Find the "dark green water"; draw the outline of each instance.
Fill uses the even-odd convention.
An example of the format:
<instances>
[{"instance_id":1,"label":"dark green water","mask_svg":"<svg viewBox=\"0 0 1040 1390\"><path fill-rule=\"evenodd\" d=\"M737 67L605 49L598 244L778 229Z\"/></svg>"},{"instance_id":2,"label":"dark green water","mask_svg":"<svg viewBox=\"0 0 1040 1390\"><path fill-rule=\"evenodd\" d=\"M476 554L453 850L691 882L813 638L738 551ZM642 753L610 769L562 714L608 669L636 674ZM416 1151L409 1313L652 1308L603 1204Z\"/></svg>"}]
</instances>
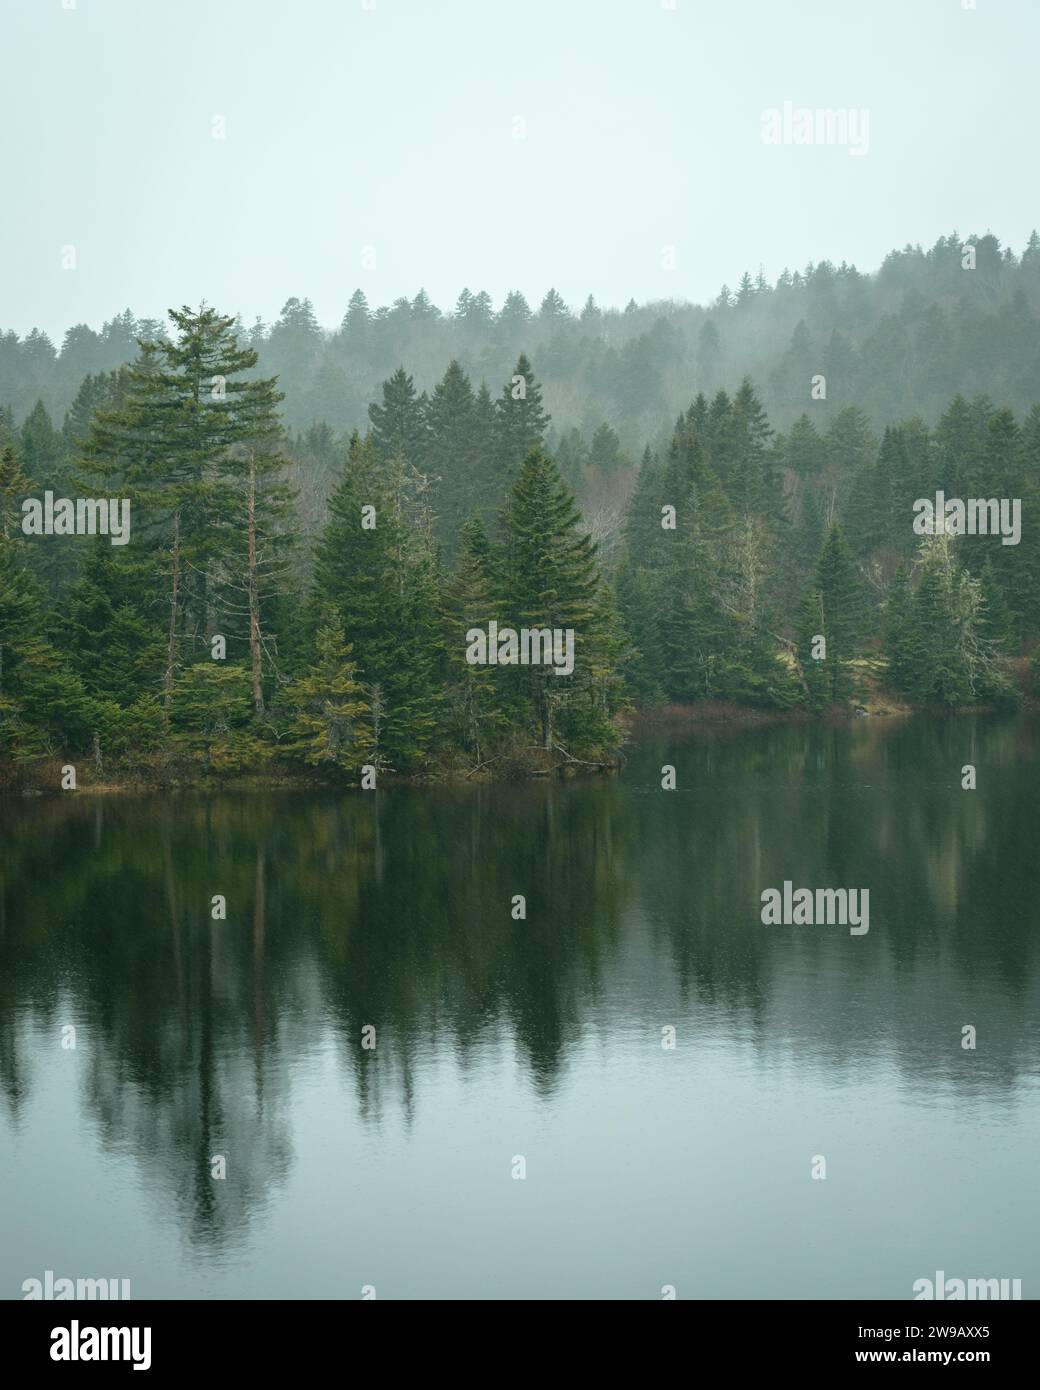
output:
<instances>
[{"instance_id":1,"label":"dark green water","mask_svg":"<svg viewBox=\"0 0 1040 1390\"><path fill-rule=\"evenodd\" d=\"M28 1277L130 1278L133 1297L357 1297L371 1284L381 1297L660 1297L663 1284L685 1297L909 1297L919 1277L1020 1278L1025 1299L1040 1294L1037 1163L1040 1152L1040 726L1023 719L783 727L728 735L644 733L620 779L344 793L17 800L0 805L0 1297L18 1298ZM760 893L784 883L870 889L870 930L761 925ZM961 790L962 764L978 766L978 791ZM678 790L660 789L661 764L676 765ZM512 920L513 895L526 895L527 921ZM226 921L209 915L215 894L227 898ZM227 1178L211 1177L212 1156L226 1155ZM961 1047L964 1025L977 1028L976 1050ZM826 1180L811 1178L814 1156L826 1158ZM364 1026L375 1026L376 1048L362 1048Z\"/></svg>"}]
</instances>

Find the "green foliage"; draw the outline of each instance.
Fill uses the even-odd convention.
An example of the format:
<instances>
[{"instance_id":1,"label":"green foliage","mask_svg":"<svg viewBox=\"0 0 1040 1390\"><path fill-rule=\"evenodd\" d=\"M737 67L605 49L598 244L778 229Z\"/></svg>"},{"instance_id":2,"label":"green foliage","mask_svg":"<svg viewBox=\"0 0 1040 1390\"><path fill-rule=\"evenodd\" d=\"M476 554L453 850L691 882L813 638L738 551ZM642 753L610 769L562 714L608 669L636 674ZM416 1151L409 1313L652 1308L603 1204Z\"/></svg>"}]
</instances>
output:
<instances>
[{"instance_id":1,"label":"green foliage","mask_svg":"<svg viewBox=\"0 0 1040 1390\"><path fill-rule=\"evenodd\" d=\"M975 578L956 556L959 539L940 534L923 541L912 577L901 571L889 601L886 632L890 682L897 691L919 704L957 707L988 699L1005 699L1011 693L1000 661L1004 651L1002 627L1006 632L1006 610L986 605L986 583Z\"/></svg>"},{"instance_id":2,"label":"green foliage","mask_svg":"<svg viewBox=\"0 0 1040 1390\"><path fill-rule=\"evenodd\" d=\"M496 480L499 488L511 487L521 463L533 450L541 447L551 417L543 410L541 385L535 379L531 365L525 354L521 353L516 362L511 380L504 387L498 402L495 436L495 456Z\"/></svg>"},{"instance_id":3,"label":"green foliage","mask_svg":"<svg viewBox=\"0 0 1040 1390\"><path fill-rule=\"evenodd\" d=\"M854 334L826 326L789 277L773 290L748 276L684 337L665 312L649 322L634 304L621 316L587 303L579 318L551 291L535 316L517 294L496 317L485 294L464 291L452 317L443 316L423 293L376 313L355 294L339 331L326 344L307 301L290 299L270 334L205 309L174 312L172 339L151 325L131 366L82 376L61 429L34 395L21 426L0 410L0 757L99 754L110 765L229 774L257 767L280 749L304 765L352 773L363 763L411 774L490 764L533 746L597 763L618 746L617 714L626 704L722 700L769 708L846 706L886 655L889 685L911 703L952 707L1006 698L1011 660L1040 634L1040 404L1023 421L982 394L896 421L879 430L851 392L874 359ZM256 346L291 375L307 360L309 401L326 390L352 393L361 356L380 361L386 375L365 436L342 437L317 415L289 440L282 434L279 382L261 375ZM44 484L130 498L131 545L113 549L106 538L23 538L19 502ZM914 502L942 490L949 496L1021 500L1022 543L1005 547L993 536L921 538L913 528ZM765 394L733 373L733 316L749 331L768 293L795 312L784 359ZM574 672L562 676L551 664L471 665L467 633L508 628L575 633ZM564 429L556 436L525 343L528 334L545 349L538 363L557 382L576 343L598 342L579 391L551 395ZM393 343L406 324L429 346L451 331L459 354L394 370ZM946 370L928 334L955 331L947 310L924 310L916 348L933 380ZM705 390L660 434L671 375L690 368ZM811 275L817 305L864 290L857 280L833 269ZM835 400L805 403L806 370L824 364ZM496 396L470 372L513 360L517 367ZM777 382L793 395L778 435L764 405ZM90 361L91 340L71 337L67 363ZM897 321L875 325L877 344L896 341L904 331ZM112 333L129 345L134 321L123 317ZM213 638L225 639L227 660L210 660ZM609 402L596 406L596 383L610 382Z\"/></svg>"},{"instance_id":4,"label":"green foliage","mask_svg":"<svg viewBox=\"0 0 1040 1390\"><path fill-rule=\"evenodd\" d=\"M169 710L169 720L175 748L186 754L206 772L220 775L238 773L260 765L271 755L271 749L257 738L248 727L253 713L247 668L243 665L204 660L181 671L174 684Z\"/></svg>"},{"instance_id":5,"label":"green foliage","mask_svg":"<svg viewBox=\"0 0 1040 1390\"><path fill-rule=\"evenodd\" d=\"M567 717L577 704L587 712L594 706L597 680L595 660L606 637L606 615L599 601L600 584L594 543L584 529L573 496L563 484L555 463L537 446L523 460L502 517L504 539L499 561L501 625L516 628L574 630L575 664L574 674L560 678L551 666L541 665L518 669L510 683L513 707L547 747L552 747L556 722L562 722L570 732L574 720Z\"/></svg>"},{"instance_id":6,"label":"green foliage","mask_svg":"<svg viewBox=\"0 0 1040 1390\"><path fill-rule=\"evenodd\" d=\"M437 661L437 573L428 538L410 527L403 512L400 478L393 461L383 461L371 441L353 437L341 483L329 502L329 522L317 545L313 589L315 613L324 613L329 605L337 612L347 641L357 654L359 676L372 712L373 763L397 769L421 767L435 736L440 698L434 669Z\"/></svg>"},{"instance_id":7,"label":"green foliage","mask_svg":"<svg viewBox=\"0 0 1040 1390\"><path fill-rule=\"evenodd\" d=\"M333 615L318 630L316 641L317 661L286 688L281 702L289 713L290 752L310 766L332 766L345 771L355 771L365 760L376 745L371 724L372 711L356 678L356 665L351 659L351 647L345 642L342 623Z\"/></svg>"},{"instance_id":8,"label":"green foliage","mask_svg":"<svg viewBox=\"0 0 1040 1390\"><path fill-rule=\"evenodd\" d=\"M826 639L825 686L828 702L835 703L848 700L854 692L854 683L849 663L860 648L868 631L866 603L862 584L850 551L839 525L835 523L829 531L817 564L812 591L817 598L820 621L819 633Z\"/></svg>"},{"instance_id":9,"label":"green foliage","mask_svg":"<svg viewBox=\"0 0 1040 1390\"><path fill-rule=\"evenodd\" d=\"M273 380L254 377L257 352L238 343L235 321L205 307L195 310L170 311L176 337L140 343L140 355L128 373L120 405L98 409L91 418L80 465L84 478L130 499L133 519L130 551L150 568L155 586L168 595L170 622L166 643L165 697L169 701L179 661L191 660L207 647L217 614L244 617L239 630L256 654L265 637L265 604L285 569L279 542L286 528L289 497L281 478L279 395ZM262 708L262 674L254 661L254 706Z\"/></svg>"},{"instance_id":10,"label":"green foliage","mask_svg":"<svg viewBox=\"0 0 1040 1390\"><path fill-rule=\"evenodd\" d=\"M447 727L451 740L480 762L482 752L508 729L497 666L469 664L465 658L467 635L474 627L485 631L497 615L495 558L480 516L471 517L463 526L456 566L445 582L442 603L443 639L442 645Z\"/></svg>"}]
</instances>

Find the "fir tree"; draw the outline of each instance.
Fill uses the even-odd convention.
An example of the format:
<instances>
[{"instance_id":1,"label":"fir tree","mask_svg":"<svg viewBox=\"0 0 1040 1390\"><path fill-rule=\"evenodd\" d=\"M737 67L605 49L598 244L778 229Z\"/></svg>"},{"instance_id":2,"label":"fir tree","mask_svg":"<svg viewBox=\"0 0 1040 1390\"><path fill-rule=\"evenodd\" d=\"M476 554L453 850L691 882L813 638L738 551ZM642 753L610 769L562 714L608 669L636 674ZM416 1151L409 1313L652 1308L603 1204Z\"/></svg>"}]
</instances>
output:
<instances>
[{"instance_id":1,"label":"fir tree","mask_svg":"<svg viewBox=\"0 0 1040 1390\"><path fill-rule=\"evenodd\" d=\"M428 436L425 399L417 395L412 377L400 366L382 386L382 403L369 405L372 444L378 456L384 461L397 460L413 468L419 468L425 460Z\"/></svg>"},{"instance_id":2,"label":"fir tree","mask_svg":"<svg viewBox=\"0 0 1040 1390\"><path fill-rule=\"evenodd\" d=\"M470 664L465 658L468 633L475 628L485 631L501 609L496 597L495 563L492 547L479 516L473 516L463 525L455 568L445 586L442 603L444 630L443 653L449 729L459 746L471 752L478 763L505 729L506 719L497 685L497 668L488 665Z\"/></svg>"},{"instance_id":3,"label":"fir tree","mask_svg":"<svg viewBox=\"0 0 1040 1390\"><path fill-rule=\"evenodd\" d=\"M272 751L249 731L252 704L248 669L243 665L219 662L201 662L180 672L176 678L169 709L169 717L176 747L198 762L205 773L236 773L261 764Z\"/></svg>"},{"instance_id":4,"label":"fir tree","mask_svg":"<svg viewBox=\"0 0 1040 1390\"><path fill-rule=\"evenodd\" d=\"M183 647L193 656L206 642L220 585L215 567L227 552L227 531L235 512L236 478L242 475L241 459L257 448L265 449L276 427L273 413L278 397L272 380L246 377L258 363L255 350L240 347L234 333L234 320L206 307L194 311L186 307L169 313L176 330L175 341L142 342L140 357L129 373L126 399L119 409L98 411L92 422L81 465L84 473L131 500L133 520L131 544L143 546L150 556L156 579L165 588L168 606L164 699L168 708ZM246 517L240 511L237 525L245 529Z\"/></svg>"},{"instance_id":5,"label":"fir tree","mask_svg":"<svg viewBox=\"0 0 1040 1390\"><path fill-rule=\"evenodd\" d=\"M834 522L828 533L816 567L814 589L819 594L822 623L821 634L826 638L826 661L827 693L832 704L849 698L854 687L848 665L862 642L866 607L862 585L849 549L839 525Z\"/></svg>"},{"instance_id":6,"label":"fir tree","mask_svg":"<svg viewBox=\"0 0 1040 1390\"><path fill-rule=\"evenodd\" d=\"M454 553L462 526L480 489L480 460L478 453L474 395L468 378L457 361L453 360L431 396L427 416L429 436L426 461L435 481L438 515L438 534L449 553Z\"/></svg>"},{"instance_id":7,"label":"fir tree","mask_svg":"<svg viewBox=\"0 0 1040 1390\"><path fill-rule=\"evenodd\" d=\"M323 614L330 605L339 616L372 712L375 764L403 768L421 765L434 738L440 698L435 679L437 652L437 574L426 540L408 527L395 490L371 440L352 437L343 478L329 502L329 521L317 547L313 586L316 609Z\"/></svg>"},{"instance_id":8,"label":"fir tree","mask_svg":"<svg viewBox=\"0 0 1040 1390\"><path fill-rule=\"evenodd\" d=\"M573 696L584 680L577 667L588 658L598 638L597 619L598 577L594 543L582 529L573 496L564 486L555 463L537 447L524 458L503 516L502 601L509 626L575 630L575 676L562 678L555 675L552 668L544 665L515 671L516 682L538 723L541 740L546 748L552 747L557 707ZM565 693L567 680L573 682L569 695Z\"/></svg>"},{"instance_id":9,"label":"fir tree","mask_svg":"<svg viewBox=\"0 0 1040 1390\"><path fill-rule=\"evenodd\" d=\"M517 360L511 381L505 385L498 402L495 446L497 476L500 488L511 487L520 464L532 450L541 448L550 417L542 408L542 392L526 356L522 353Z\"/></svg>"},{"instance_id":10,"label":"fir tree","mask_svg":"<svg viewBox=\"0 0 1040 1390\"><path fill-rule=\"evenodd\" d=\"M312 666L285 689L283 701L290 714L288 750L311 766L331 765L348 772L355 772L364 762L374 747L370 708L356 674L356 666L351 657L351 647L346 643L342 624L334 614L329 614L318 630L316 638L316 659Z\"/></svg>"}]
</instances>

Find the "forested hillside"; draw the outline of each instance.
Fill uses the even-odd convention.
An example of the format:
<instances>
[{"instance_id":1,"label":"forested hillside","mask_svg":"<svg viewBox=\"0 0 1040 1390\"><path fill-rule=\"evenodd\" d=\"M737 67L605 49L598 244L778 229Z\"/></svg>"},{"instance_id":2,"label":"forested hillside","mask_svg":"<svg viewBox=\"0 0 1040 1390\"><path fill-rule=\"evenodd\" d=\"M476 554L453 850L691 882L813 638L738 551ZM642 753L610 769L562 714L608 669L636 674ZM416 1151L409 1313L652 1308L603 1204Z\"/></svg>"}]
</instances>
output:
<instances>
[{"instance_id":1,"label":"forested hillside","mask_svg":"<svg viewBox=\"0 0 1040 1390\"><path fill-rule=\"evenodd\" d=\"M890 256L876 277L822 265L770 287L749 278L709 309L665 305L572 315L551 292L533 316L517 294L495 315L485 296L465 293L449 317L420 297L373 314L356 293L339 331L323 336L305 302L292 301L270 333L204 308L170 313L171 335L123 317L98 334L72 329L59 355L39 336L0 339L0 509L0 752L9 780L51 758L78 760L82 777L187 777L297 767L357 778L360 768L415 774L501 772L611 762L623 741L618 716L630 707L718 700L761 709L846 710L880 690L908 705L947 708L1012 701L1031 688L1021 673L1040 633L1040 547L1035 526L1040 464L1040 246L1035 235L1020 260L983 237L974 270L964 269L960 239ZM125 498L131 519L128 545L106 535L38 534L25 525L27 498ZM929 534L915 524L915 502L941 491L949 498L1016 501L1021 534ZM572 632L574 667L472 660L468 634L476 629Z\"/></svg>"},{"instance_id":2,"label":"forested hillside","mask_svg":"<svg viewBox=\"0 0 1040 1390\"><path fill-rule=\"evenodd\" d=\"M825 262L782 274L772 285L753 267L707 306L665 302L601 310L592 300L568 307L553 289L529 301L514 291L498 306L480 289L463 289L453 305L434 306L422 290L389 306L370 305L361 289L345 296L341 322L319 326L307 298L289 298L275 324L242 325L242 339L259 352L259 374L278 376L285 395L285 419L293 431L324 421L336 434L366 428L368 405L395 368L403 365L421 391L430 391L455 359L475 383L504 381L521 351L537 362L555 435L577 426L588 445L603 422L618 432L626 449L638 453L646 442L662 442L663 421L672 420L701 391L732 390L750 375L775 426L786 429L802 411L811 375L825 373L829 389L817 415L825 421L848 403L862 409L876 430L895 419L918 415L932 424L955 393L985 393L1021 412L1032 406L1040 365L1040 239L1035 232L1019 254L989 235L962 238L954 232L926 251L914 246L892 252L873 275ZM108 373L135 358L137 337L154 338L163 328L159 318L138 318L128 309L96 331L82 323L68 329L60 346L37 330L23 338L0 330L0 406L8 406L19 426L39 400L58 426L87 376Z\"/></svg>"}]
</instances>

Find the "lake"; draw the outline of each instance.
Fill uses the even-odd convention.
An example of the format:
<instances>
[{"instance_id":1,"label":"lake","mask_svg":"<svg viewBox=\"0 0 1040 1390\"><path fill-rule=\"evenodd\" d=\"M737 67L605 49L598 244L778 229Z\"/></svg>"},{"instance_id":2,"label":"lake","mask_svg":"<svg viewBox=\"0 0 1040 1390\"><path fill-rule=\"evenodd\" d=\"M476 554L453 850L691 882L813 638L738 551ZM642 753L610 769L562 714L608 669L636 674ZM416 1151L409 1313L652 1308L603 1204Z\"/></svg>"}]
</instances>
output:
<instances>
[{"instance_id":1,"label":"lake","mask_svg":"<svg viewBox=\"0 0 1040 1390\"><path fill-rule=\"evenodd\" d=\"M378 1298L659 1298L667 1285L681 1298L910 1298L919 1278L1020 1278L1025 1299L1040 1293L1036 1159L1040 1148L1040 722L1024 716L703 729L643 725L620 775L550 782L329 791L10 799L0 807L0 1297L20 1299L26 1278L129 1278L134 1299L187 1298ZM761 893L784 885L869 889L869 927L762 925ZM977 767L977 790L961 789L963 765ZM676 790L662 790L662 766L676 767Z\"/></svg>"}]
</instances>

